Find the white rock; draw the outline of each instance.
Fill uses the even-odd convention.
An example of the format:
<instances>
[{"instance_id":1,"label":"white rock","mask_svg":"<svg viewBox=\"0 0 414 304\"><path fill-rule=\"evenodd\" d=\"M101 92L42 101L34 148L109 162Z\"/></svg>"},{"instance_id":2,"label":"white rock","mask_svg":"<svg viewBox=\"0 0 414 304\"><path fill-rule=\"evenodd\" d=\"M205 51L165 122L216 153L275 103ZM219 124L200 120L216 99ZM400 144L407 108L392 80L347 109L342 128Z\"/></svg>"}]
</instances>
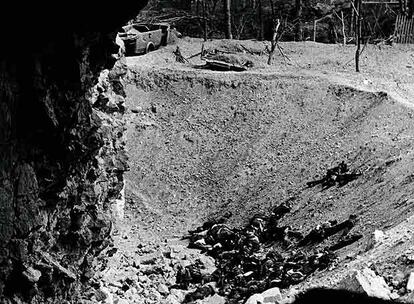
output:
<instances>
[{"instance_id":1,"label":"white rock","mask_svg":"<svg viewBox=\"0 0 414 304\"><path fill-rule=\"evenodd\" d=\"M169 294L169 290L167 286L164 284L159 284L158 287L158 291L161 295L165 295Z\"/></svg>"},{"instance_id":2,"label":"white rock","mask_svg":"<svg viewBox=\"0 0 414 304\"><path fill-rule=\"evenodd\" d=\"M406 286L407 291L410 291L408 292L414 291L414 272L411 272L408 280L407 287Z\"/></svg>"},{"instance_id":3,"label":"white rock","mask_svg":"<svg viewBox=\"0 0 414 304\"><path fill-rule=\"evenodd\" d=\"M215 265L215 260L212 258L208 256L200 256L199 259L203 266L204 267L200 269L200 271L203 276L206 275L210 275L217 270L216 266Z\"/></svg>"},{"instance_id":4,"label":"white rock","mask_svg":"<svg viewBox=\"0 0 414 304\"><path fill-rule=\"evenodd\" d=\"M214 294L214 295L207 298L202 301L203 304L224 304L226 303L226 299L224 297L217 295L219 294Z\"/></svg>"},{"instance_id":5,"label":"white rock","mask_svg":"<svg viewBox=\"0 0 414 304\"><path fill-rule=\"evenodd\" d=\"M171 295L170 295L166 298L165 303L168 304L181 304L181 303L175 296Z\"/></svg>"},{"instance_id":6,"label":"white rock","mask_svg":"<svg viewBox=\"0 0 414 304\"><path fill-rule=\"evenodd\" d=\"M385 235L383 231L379 230L375 230L371 236L369 238L367 242L366 251L373 249L376 245L377 246L383 242L385 238Z\"/></svg>"},{"instance_id":7,"label":"white rock","mask_svg":"<svg viewBox=\"0 0 414 304\"><path fill-rule=\"evenodd\" d=\"M280 292L279 288L275 287L264 291L261 295L263 296L264 302L265 303L277 303L281 301L282 300L282 296Z\"/></svg>"},{"instance_id":8,"label":"white rock","mask_svg":"<svg viewBox=\"0 0 414 304\"><path fill-rule=\"evenodd\" d=\"M178 300L179 303L183 302L186 294L187 293L182 290L178 289L170 289L170 295L174 297Z\"/></svg>"},{"instance_id":9,"label":"white rock","mask_svg":"<svg viewBox=\"0 0 414 304\"><path fill-rule=\"evenodd\" d=\"M148 277L143 275L139 275L138 277L138 281L142 283L145 283L149 281Z\"/></svg>"},{"instance_id":10,"label":"white rock","mask_svg":"<svg viewBox=\"0 0 414 304\"><path fill-rule=\"evenodd\" d=\"M385 237L385 235L383 231L379 230L375 230L374 233L374 238L376 242L378 242L382 241Z\"/></svg>"},{"instance_id":11,"label":"white rock","mask_svg":"<svg viewBox=\"0 0 414 304\"><path fill-rule=\"evenodd\" d=\"M133 288L128 289L124 294L125 297L129 299L133 299L135 297L137 293L137 289L135 287L131 287Z\"/></svg>"},{"instance_id":12,"label":"white rock","mask_svg":"<svg viewBox=\"0 0 414 304\"><path fill-rule=\"evenodd\" d=\"M391 292L390 298L393 300L395 300L401 297L400 296L398 293L394 292L392 294Z\"/></svg>"},{"instance_id":13,"label":"white rock","mask_svg":"<svg viewBox=\"0 0 414 304\"><path fill-rule=\"evenodd\" d=\"M303 290L297 287L292 287L283 295L281 300L277 303L280 304L289 304L294 303L295 300L297 295L303 291Z\"/></svg>"},{"instance_id":14,"label":"white rock","mask_svg":"<svg viewBox=\"0 0 414 304\"><path fill-rule=\"evenodd\" d=\"M260 294L255 294L250 297L249 298L245 303L246 304L262 304L264 303L264 299L262 295Z\"/></svg>"},{"instance_id":15,"label":"white rock","mask_svg":"<svg viewBox=\"0 0 414 304\"><path fill-rule=\"evenodd\" d=\"M340 282L338 286L340 288L358 292L364 293L370 296L376 297L388 300L391 298L391 292L384 279L384 278L378 276L371 270L365 267L362 271L356 270L353 271Z\"/></svg>"},{"instance_id":16,"label":"white rock","mask_svg":"<svg viewBox=\"0 0 414 304\"><path fill-rule=\"evenodd\" d=\"M40 271L31 267L29 267L23 271L23 275L28 279L28 281L33 283L38 282L42 274Z\"/></svg>"},{"instance_id":17,"label":"white rock","mask_svg":"<svg viewBox=\"0 0 414 304\"><path fill-rule=\"evenodd\" d=\"M124 185L120 192L120 196L119 198L112 201L111 204L111 211L113 216L116 221L120 221L124 219L125 199L125 182Z\"/></svg>"},{"instance_id":18,"label":"white rock","mask_svg":"<svg viewBox=\"0 0 414 304\"><path fill-rule=\"evenodd\" d=\"M182 245L170 245L170 255L171 259L183 259L185 258L185 254L186 248Z\"/></svg>"}]
</instances>

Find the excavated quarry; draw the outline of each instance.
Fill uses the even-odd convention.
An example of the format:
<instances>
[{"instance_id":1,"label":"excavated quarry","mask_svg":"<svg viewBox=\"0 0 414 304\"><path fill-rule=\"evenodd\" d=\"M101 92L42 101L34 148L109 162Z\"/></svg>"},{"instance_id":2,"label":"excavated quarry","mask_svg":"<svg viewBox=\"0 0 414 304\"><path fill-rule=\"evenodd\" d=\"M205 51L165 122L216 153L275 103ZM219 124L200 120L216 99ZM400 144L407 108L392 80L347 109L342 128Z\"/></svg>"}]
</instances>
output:
<instances>
[{"instance_id":1,"label":"excavated quarry","mask_svg":"<svg viewBox=\"0 0 414 304\"><path fill-rule=\"evenodd\" d=\"M181 238L207 220L217 218L228 212L232 214L227 223L231 227L242 227L255 215L268 215L271 209L288 200L292 203L292 209L280 223L290 225L305 234L318 224L331 220L344 221L352 214L359 218L353 231L364 236L360 240L335 252L339 256L333 267L315 273L297 286L298 290L314 286L334 287L352 270L369 267L386 280L397 299L408 300L411 295L400 287L406 284L413 266L409 261L412 254L411 227L413 184L413 145L414 110L407 101L403 103L391 97L395 92L363 88L334 74L306 71L290 71L227 73L195 70L172 63L166 50L160 50L161 55L150 55L146 58L128 58L129 72L125 88L127 97L127 150L130 168L126 175L126 200L124 220L119 221L115 239L118 250L111 267L118 270L116 279L110 278L111 270L106 272L105 284L114 280L124 282L127 274L138 277L126 297L131 303L181 303L186 292L176 288L177 261L199 253L194 253ZM307 188L306 183L323 177L327 169L338 164L344 160L352 171L362 174L357 179L341 187L336 186L324 190L321 186ZM372 250L372 233L376 230L385 231L387 241ZM320 249L332 244L333 240L326 240L313 249ZM150 263L164 271L153 273L147 269ZM123 299L124 295L114 288L113 292ZM287 294L297 289L286 289L281 292ZM213 303L218 299L208 300L204 303ZM140 265L143 258L145 266Z\"/></svg>"},{"instance_id":2,"label":"excavated quarry","mask_svg":"<svg viewBox=\"0 0 414 304\"><path fill-rule=\"evenodd\" d=\"M200 259L207 271L215 269L215 260L197 250L188 248L183 236L209 219L231 212L228 225L241 228L254 214L268 214L271 208L290 199L293 209L282 220L305 233L317 224L332 219L343 221L353 213L360 219L353 229L364 236L361 240L338 251L338 259L333 267L313 274L296 287L302 290L310 286L335 287L348 270L369 267L386 280L395 297L412 300L413 295L405 287L414 264L412 234L413 155L412 150L413 125L412 92L412 58L404 52L411 47L386 50L396 58L404 58L404 64L397 60L377 61L388 66L383 70L375 70L373 63L364 68L374 77L368 81L361 76L320 70L320 65L335 69L342 64L338 58L331 59L330 55L349 56L346 49L302 45L296 50L286 43L287 55L324 53L323 60L310 60L297 69L283 67L280 57L271 69L262 69L263 58L254 59L257 66L248 72L238 74L203 71L176 64L171 58L172 46L145 56L115 63L113 55L118 49L114 42L117 29L145 5L144 1L124 1L123 6L111 7L96 2L63 4L37 3L22 10L20 2L14 2L0 21L0 31L8 45L0 50L0 159L0 303L181 303L189 291L176 288L178 269ZM343 187L306 188L306 182L323 177L325 170L345 160L351 169L363 174ZM385 231L384 237L372 245L371 233L378 228ZM224 303L219 290L219 294L209 298L203 303ZM184 46L195 44L190 39L183 39ZM378 85L381 77L391 81Z\"/></svg>"},{"instance_id":3,"label":"excavated quarry","mask_svg":"<svg viewBox=\"0 0 414 304\"><path fill-rule=\"evenodd\" d=\"M290 198L295 198L295 208L290 220L306 229L318 221L325 221L332 218L341 219L351 214L358 214L369 220L376 219L372 224L361 222L363 232L396 224L410 213L411 206L404 204L413 194L411 178L413 110L396 102L384 92L371 93L332 83L324 78L288 75L261 76L257 75L215 75L190 72L158 71L152 72L132 73L131 84L127 86L128 107L133 110L128 128L128 150L131 169L128 173L131 195L137 194L137 203L144 204L150 201L153 209L172 216L171 227L184 218L188 228L213 215L232 211L231 223L237 224ZM307 189L306 182L322 177L326 170L343 160L349 164L350 168L364 174L358 180L344 187L321 191L320 187ZM389 202L395 202L391 210Z\"/></svg>"}]
</instances>

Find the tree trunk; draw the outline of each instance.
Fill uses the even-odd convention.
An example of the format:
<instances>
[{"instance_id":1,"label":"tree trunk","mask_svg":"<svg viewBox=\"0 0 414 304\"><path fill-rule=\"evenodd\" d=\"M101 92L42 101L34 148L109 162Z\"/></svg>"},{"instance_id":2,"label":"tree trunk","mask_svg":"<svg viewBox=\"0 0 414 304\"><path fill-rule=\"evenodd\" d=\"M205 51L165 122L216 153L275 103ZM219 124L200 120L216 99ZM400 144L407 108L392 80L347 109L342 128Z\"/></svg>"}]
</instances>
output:
<instances>
[{"instance_id":1,"label":"tree trunk","mask_svg":"<svg viewBox=\"0 0 414 304\"><path fill-rule=\"evenodd\" d=\"M350 29L349 34L350 36L354 36L354 17L355 13L353 8L352 7L351 14L351 18Z\"/></svg>"},{"instance_id":2,"label":"tree trunk","mask_svg":"<svg viewBox=\"0 0 414 304\"><path fill-rule=\"evenodd\" d=\"M225 31L225 35L227 39L233 39L232 35L232 31L231 12L231 0L224 0L225 12L225 25L226 27Z\"/></svg>"},{"instance_id":3,"label":"tree trunk","mask_svg":"<svg viewBox=\"0 0 414 304\"><path fill-rule=\"evenodd\" d=\"M203 23L203 27L204 31L203 35L204 41L207 41L207 32L208 30L206 12L206 0L201 0L203 1L202 4Z\"/></svg>"},{"instance_id":4,"label":"tree trunk","mask_svg":"<svg viewBox=\"0 0 414 304\"><path fill-rule=\"evenodd\" d=\"M345 24L343 11L341 11L341 18L342 28L343 42L343 46L346 46L346 41L347 39L345 29Z\"/></svg>"},{"instance_id":5,"label":"tree trunk","mask_svg":"<svg viewBox=\"0 0 414 304\"><path fill-rule=\"evenodd\" d=\"M297 22L296 31L296 37L297 41L302 41L303 39L302 19L302 0L295 0L296 12L296 18Z\"/></svg>"},{"instance_id":6,"label":"tree trunk","mask_svg":"<svg viewBox=\"0 0 414 304\"><path fill-rule=\"evenodd\" d=\"M270 65L272 64L272 60L274 55L275 50L277 46L279 37L278 36L278 30L280 25L280 21L281 20L277 19L276 23L273 27L273 33L271 43L271 48L269 52L269 55L267 64Z\"/></svg>"},{"instance_id":7,"label":"tree trunk","mask_svg":"<svg viewBox=\"0 0 414 304\"><path fill-rule=\"evenodd\" d=\"M273 22L275 22L275 10L273 0L270 0L271 11L272 21Z\"/></svg>"},{"instance_id":8,"label":"tree trunk","mask_svg":"<svg viewBox=\"0 0 414 304\"><path fill-rule=\"evenodd\" d=\"M259 0L258 5L258 9L259 27L259 40L262 41L264 40L264 30L263 13L262 0Z\"/></svg>"},{"instance_id":9,"label":"tree trunk","mask_svg":"<svg viewBox=\"0 0 414 304\"><path fill-rule=\"evenodd\" d=\"M357 46L355 56L355 60L356 72L360 72L359 63L360 55L361 35L361 20L362 18L361 13L362 15L361 6L361 1L363 0L355 0L356 2L356 13L357 17L356 34L356 44Z\"/></svg>"}]
</instances>

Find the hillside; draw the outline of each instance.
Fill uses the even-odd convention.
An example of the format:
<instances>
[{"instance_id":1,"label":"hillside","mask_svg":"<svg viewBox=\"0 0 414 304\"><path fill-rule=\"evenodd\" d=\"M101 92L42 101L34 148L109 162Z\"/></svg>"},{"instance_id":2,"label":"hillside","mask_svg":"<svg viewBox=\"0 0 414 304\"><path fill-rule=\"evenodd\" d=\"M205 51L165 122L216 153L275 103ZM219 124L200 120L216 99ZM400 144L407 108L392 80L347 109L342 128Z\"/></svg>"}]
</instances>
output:
<instances>
[{"instance_id":1,"label":"hillside","mask_svg":"<svg viewBox=\"0 0 414 304\"><path fill-rule=\"evenodd\" d=\"M357 242L338 251L341 266L364 252L371 233L378 228L385 231L403 223L413 214L414 174L413 150L414 110L412 106L414 92L412 87L414 59L407 46L383 47L368 46L363 60L362 75L352 72L352 64L345 65L353 53L354 48L310 43L283 43L282 47L291 60L288 65L281 56L276 55L274 64L268 67L265 55L238 54L254 62L254 68L242 73L195 70L191 66L175 63L172 55L173 45L144 56L127 58L130 69L127 91L128 122L127 139L130 170L127 175L126 198L126 219L120 228L119 248L125 252L135 247L137 242L159 246L166 240L179 238L209 219L231 212L229 224L234 227L242 226L255 214L268 214L272 208L291 198L293 209L282 221L305 234L318 224L330 220L344 221L353 213L359 220L353 230L365 236ZM345 160L351 170L362 174L357 179L341 187L336 186L326 189L319 186L308 188L305 183L323 177L326 170ZM251 50L264 48L261 42L212 41L209 46L233 51L241 42ZM201 41L184 39L179 44L186 56L197 53ZM407 274L413 269L396 263L377 269L385 277L398 269ZM391 249L386 247L377 258L391 256ZM329 286L322 273L318 280ZM361 265L371 259L362 257ZM191 63L200 64L199 59L194 59Z\"/></svg>"}]
</instances>

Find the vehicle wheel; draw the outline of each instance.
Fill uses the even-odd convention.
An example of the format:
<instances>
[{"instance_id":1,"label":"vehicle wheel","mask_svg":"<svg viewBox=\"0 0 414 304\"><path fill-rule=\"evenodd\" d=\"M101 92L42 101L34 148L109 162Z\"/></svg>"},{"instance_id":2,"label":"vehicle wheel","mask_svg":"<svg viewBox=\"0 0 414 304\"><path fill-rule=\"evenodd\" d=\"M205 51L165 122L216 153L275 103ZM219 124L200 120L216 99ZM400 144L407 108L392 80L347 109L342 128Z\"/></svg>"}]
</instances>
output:
<instances>
[{"instance_id":1,"label":"vehicle wheel","mask_svg":"<svg viewBox=\"0 0 414 304\"><path fill-rule=\"evenodd\" d=\"M148 45L146 52L147 53L151 52L155 50L155 48L153 44L149 44L151 45Z\"/></svg>"}]
</instances>

